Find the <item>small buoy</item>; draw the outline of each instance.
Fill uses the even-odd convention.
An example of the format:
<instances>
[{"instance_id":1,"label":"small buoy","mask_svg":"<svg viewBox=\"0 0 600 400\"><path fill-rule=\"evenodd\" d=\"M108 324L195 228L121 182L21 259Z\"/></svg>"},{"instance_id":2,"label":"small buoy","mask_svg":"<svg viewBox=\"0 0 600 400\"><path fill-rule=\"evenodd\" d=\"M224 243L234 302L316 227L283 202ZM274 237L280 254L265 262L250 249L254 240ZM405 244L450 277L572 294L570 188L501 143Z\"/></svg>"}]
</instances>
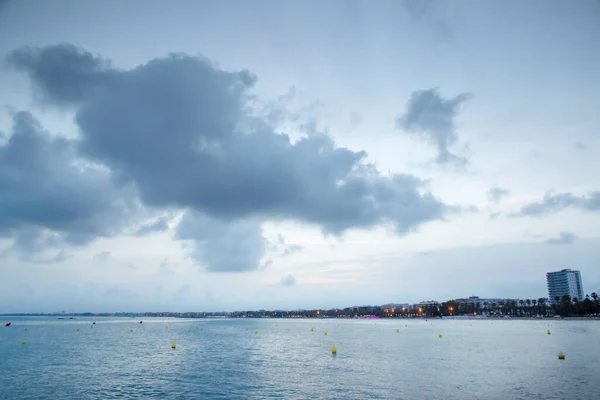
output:
<instances>
[{"instance_id":1,"label":"small buoy","mask_svg":"<svg viewBox=\"0 0 600 400\"><path fill-rule=\"evenodd\" d=\"M552 334L551 333L550 329L548 329L547 332L548 335Z\"/></svg>"},{"instance_id":2,"label":"small buoy","mask_svg":"<svg viewBox=\"0 0 600 400\"><path fill-rule=\"evenodd\" d=\"M399 329L397 327L396 332L397 333L399 333Z\"/></svg>"},{"instance_id":3,"label":"small buoy","mask_svg":"<svg viewBox=\"0 0 600 400\"><path fill-rule=\"evenodd\" d=\"M246 327L245 330L248 331L248 327Z\"/></svg>"},{"instance_id":4,"label":"small buoy","mask_svg":"<svg viewBox=\"0 0 600 400\"><path fill-rule=\"evenodd\" d=\"M77 328L76 331L80 331L80 328Z\"/></svg>"},{"instance_id":5,"label":"small buoy","mask_svg":"<svg viewBox=\"0 0 600 400\"><path fill-rule=\"evenodd\" d=\"M325 336L328 334L326 330L324 333Z\"/></svg>"},{"instance_id":6,"label":"small buoy","mask_svg":"<svg viewBox=\"0 0 600 400\"><path fill-rule=\"evenodd\" d=\"M92 325L89 327L93 329L93 325Z\"/></svg>"},{"instance_id":7,"label":"small buoy","mask_svg":"<svg viewBox=\"0 0 600 400\"><path fill-rule=\"evenodd\" d=\"M174 349L176 349L176 343L174 342L172 342L171 348Z\"/></svg>"},{"instance_id":8,"label":"small buoy","mask_svg":"<svg viewBox=\"0 0 600 400\"><path fill-rule=\"evenodd\" d=\"M130 329L130 332L133 332L133 329Z\"/></svg>"},{"instance_id":9,"label":"small buoy","mask_svg":"<svg viewBox=\"0 0 600 400\"><path fill-rule=\"evenodd\" d=\"M168 325L166 325L166 329L168 329Z\"/></svg>"},{"instance_id":10,"label":"small buoy","mask_svg":"<svg viewBox=\"0 0 600 400\"><path fill-rule=\"evenodd\" d=\"M558 358L560 360L564 360L566 356L565 355L564 353L560 352L559 351Z\"/></svg>"},{"instance_id":11,"label":"small buoy","mask_svg":"<svg viewBox=\"0 0 600 400\"><path fill-rule=\"evenodd\" d=\"M337 349L335 345L333 345L332 348L332 354L337 354Z\"/></svg>"},{"instance_id":12,"label":"small buoy","mask_svg":"<svg viewBox=\"0 0 600 400\"><path fill-rule=\"evenodd\" d=\"M311 332L315 331L314 330L314 328L311 328Z\"/></svg>"},{"instance_id":13,"label":"small buoy","mask_svg":"<svg viewBox=\"0 0 600 400\"><path fill-rule=\"evenodd\" d=\"M28 331L28 328L24 328L25 331Z\"/></svg>"},{"instance_id":14,"label":"small buoy","mask_svg":"<svg viewBox=\"0 0 600 400\"><path fill-rule=\"evenodd\" d=\"M257 331L256 329L255 334L258 334L258 330Z\"/></svg>"},{"instance_id":15,"label":"small buoy","mask_svg":"<svg viewBox=\"0 0 600 400\"><path fill-rule=\"evenodd\" d=\"M26 344L26 340L23 340L22 339L21 344L25 345L23 344Z\"/></svg>"},{"instance_id":16,"label":"small buoy","mask_svg":"<svg viewBox=\"0 0 600 400\"><path fill-rule=\"evenodd\" d=\"M190 328L189 327L187 332L189 333L190 332Z\"/></svg>"},{"instance_id":17,"label":"small buoy","mask_svg":"<svg viewBox=\"0 0 600 400\"><path fill-rule=\"evenodd\" d=\"M441 338L443 337L441 333L439 335L438 333L438 338L442 339Z\"/></svg>"}]
</instances>

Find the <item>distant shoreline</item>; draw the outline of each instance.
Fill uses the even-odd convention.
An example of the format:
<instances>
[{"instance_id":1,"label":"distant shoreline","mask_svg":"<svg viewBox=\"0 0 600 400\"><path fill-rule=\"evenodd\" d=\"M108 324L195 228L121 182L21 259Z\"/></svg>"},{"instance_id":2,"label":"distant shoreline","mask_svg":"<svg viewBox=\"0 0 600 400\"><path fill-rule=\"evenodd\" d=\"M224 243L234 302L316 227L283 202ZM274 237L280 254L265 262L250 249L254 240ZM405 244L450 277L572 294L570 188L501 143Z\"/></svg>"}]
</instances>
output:
<instances>
[{"instance_id":1,"label":"distant shoreline","mask_svg":"<svg viewBox=\"0 0 600 400\"><path fill-rule=\"evenodd\" d=\"M537 317L486 317L462 315L458 316L430 317L379 317L375 318L363 317L313 317L309 316L299 317L282 317L274 316L252 317L224 316L186 316L166 315L162 316L150 315L109 315L104 313L100 314L91 314L86 313L85 315L75 313L62 315L56 314L35 314L14 313L10 314L0 314L0 317L44 317L69 320L73 320L79 318L127 318L131 319L158 318L191 319L276 319L303 320L301 319L322 320L340 319L345 320L446 320L492 321L516 321L520 320L553 321L581 321L585 320L600 321L600 316L573 316L557 318L553 317L545 317L541 318Z\"/></svg>"}]
</instances>

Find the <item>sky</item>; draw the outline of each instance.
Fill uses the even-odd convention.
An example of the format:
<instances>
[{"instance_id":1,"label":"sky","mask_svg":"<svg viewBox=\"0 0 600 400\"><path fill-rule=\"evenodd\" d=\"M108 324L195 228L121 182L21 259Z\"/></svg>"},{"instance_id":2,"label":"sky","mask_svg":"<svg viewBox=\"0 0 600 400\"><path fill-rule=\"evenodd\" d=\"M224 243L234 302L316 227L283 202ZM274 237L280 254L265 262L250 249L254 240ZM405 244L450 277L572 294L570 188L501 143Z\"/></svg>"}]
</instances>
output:
<instances>
[{"instance_id":1,"label":"sky","mask_svg":"<svg viewBox=\"0 0 600 400\"><path fill-rule=\"evenodd\" d=\"M568 268L580 270L585 294L600 291L600 90L600 23L600 1L559 1L367 1L289 2L267 1L146 1L4 0L0 2L0 312L228 311L232 310L326 308L465 297L537 298L546 296L545 272Z\"/></svg>"}]
</instances>

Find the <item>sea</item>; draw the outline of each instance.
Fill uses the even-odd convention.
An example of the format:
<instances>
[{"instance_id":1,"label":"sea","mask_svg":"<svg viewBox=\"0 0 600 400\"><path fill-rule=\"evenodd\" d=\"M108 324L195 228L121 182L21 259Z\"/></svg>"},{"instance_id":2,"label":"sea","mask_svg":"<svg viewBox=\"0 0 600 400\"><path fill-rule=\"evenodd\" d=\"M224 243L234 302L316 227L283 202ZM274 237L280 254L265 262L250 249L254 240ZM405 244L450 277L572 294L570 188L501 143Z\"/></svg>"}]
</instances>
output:
<instances>
[{"instance_id":1,"label":"sea","mask_svg":"<svg viewBox=\"0 0 600 400\"><path fill-rule=\"evenodd\" d=\"M300 319L175 319L133 318L78 318L73 320L50 317L0 317L0 399L388 399L540 399L549 400L600 399L600 321L540 320L388 319L384 320ZM564 361L557 358L559 351L565 354ZM331 354L334 345L338 353Z\"/></svg>"}]
</instances>

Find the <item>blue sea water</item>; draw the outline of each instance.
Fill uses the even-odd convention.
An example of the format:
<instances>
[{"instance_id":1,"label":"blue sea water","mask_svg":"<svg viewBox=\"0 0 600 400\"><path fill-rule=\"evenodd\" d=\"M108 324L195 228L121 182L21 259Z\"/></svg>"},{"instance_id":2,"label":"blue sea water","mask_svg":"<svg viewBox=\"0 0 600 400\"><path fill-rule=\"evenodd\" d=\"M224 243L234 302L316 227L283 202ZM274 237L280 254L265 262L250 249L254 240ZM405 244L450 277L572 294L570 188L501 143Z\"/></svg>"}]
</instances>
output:
<instances>
[{"instance_id":1,"label":"blue sea water","mask_svg":"<svg viewBox=\"0 0 600 400\"><path fill-rule=\"evenodd\" d=\"M0 399L121 399L144 398L175 399L541 399L598 399L600 395L600 321L431 320L314 320L224 319L218 320L148 319L108 318L61 320L54 318L0 318ZM566 354L566 360L558 361L557 354L561 351ZM337 347L337 355L330 354L332 345ZM3 327L10 319L12 327Z\"/></svg>"}]
</instances>

